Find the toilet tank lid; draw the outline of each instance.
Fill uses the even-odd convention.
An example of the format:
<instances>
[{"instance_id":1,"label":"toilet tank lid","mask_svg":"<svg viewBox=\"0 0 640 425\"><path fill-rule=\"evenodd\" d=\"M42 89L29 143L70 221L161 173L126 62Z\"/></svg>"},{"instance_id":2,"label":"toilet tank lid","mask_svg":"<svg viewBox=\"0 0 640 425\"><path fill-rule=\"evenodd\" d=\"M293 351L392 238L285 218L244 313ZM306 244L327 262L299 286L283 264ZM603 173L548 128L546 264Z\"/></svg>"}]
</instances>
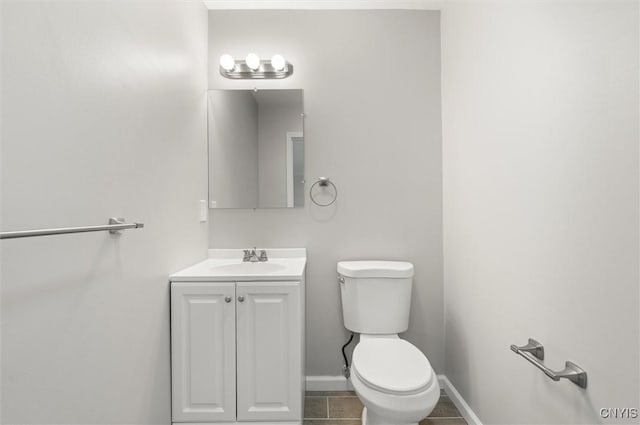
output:
<instances>
[{"instance_id":1,"label":"toilet tank lid","mask_svg":"<svg viewBox=\"0 0 640 425\"><path fill-rule=\"evenodd\" d=\"M342 261L337 263L337 269L338 273L346 277L361 278L408 278L413 276L413 263L396 261Z\"/></svg>"}]
</instances>

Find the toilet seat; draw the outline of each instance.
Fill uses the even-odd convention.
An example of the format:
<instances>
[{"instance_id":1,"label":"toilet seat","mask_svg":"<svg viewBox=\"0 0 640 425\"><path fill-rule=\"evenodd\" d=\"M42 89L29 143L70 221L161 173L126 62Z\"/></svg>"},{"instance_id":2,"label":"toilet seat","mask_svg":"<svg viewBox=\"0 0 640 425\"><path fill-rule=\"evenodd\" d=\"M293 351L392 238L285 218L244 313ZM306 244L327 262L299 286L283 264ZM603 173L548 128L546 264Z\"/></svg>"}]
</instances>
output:
<instances>
[{"instance_id":1,"label":"toilet seat","mask_svg":"<svg viewBox=\"0 0 640 425\"><path fill-rule=\"evenodd\" d=\"M383 393L399 395L415 394L423 391L431 385L434 378L433 370L426 356L417 348L407 341L396 338L378 338L361 341L356 347L353 353L352 370L364 384Z\"/></svg>"}]
</instances>

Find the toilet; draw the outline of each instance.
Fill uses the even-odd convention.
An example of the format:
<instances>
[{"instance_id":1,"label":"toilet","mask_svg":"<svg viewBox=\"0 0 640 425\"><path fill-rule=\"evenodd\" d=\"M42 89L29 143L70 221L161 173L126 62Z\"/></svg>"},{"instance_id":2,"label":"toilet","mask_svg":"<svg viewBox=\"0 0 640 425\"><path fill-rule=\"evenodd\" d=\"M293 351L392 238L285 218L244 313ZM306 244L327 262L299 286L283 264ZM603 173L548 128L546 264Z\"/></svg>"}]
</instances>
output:
<instances>
[{"instance_id":1,"label":"toilet","mask_svg":"<svg viewBox=\"0 0 640 425\"><path fill-rule=\"evenodd\" d=\"M355 347L350 368L350 380L357 395L365 407L362 414L362 425L411 425L416 424L431 413L441 394L436 375L425 355L415 346L397 336L408 329L413 272L413 265L407 262L385 261L341 261L337 266L341 291L344 324L347 329L360 334L360 341Z\"/></svg>"}]
</instances>

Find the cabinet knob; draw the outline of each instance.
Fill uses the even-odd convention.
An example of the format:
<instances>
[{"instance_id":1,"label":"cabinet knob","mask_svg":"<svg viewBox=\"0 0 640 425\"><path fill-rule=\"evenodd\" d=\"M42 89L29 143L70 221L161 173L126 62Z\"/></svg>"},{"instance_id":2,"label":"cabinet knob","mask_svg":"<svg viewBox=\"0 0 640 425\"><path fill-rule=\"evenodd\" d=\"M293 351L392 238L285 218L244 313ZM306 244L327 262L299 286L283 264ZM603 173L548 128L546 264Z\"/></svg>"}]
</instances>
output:
<instances>
[{"instance_id":1,"label":"cabinet knob","mask_svg":"<svg viewBox=\"0 0 640 425\"><path fill-rule=\"evenodd\" d=\"M226 303L230 303L232 299L232 297L228 296L227 295L224 299Z\"/></svg>"},{"instance_id":2,"label":"cabinet knob","mask_svg":"<svg viewBox=\"0 0 640 425\"><path fill-rule=\"evenodd\" d=\"M240 302L244 302L245 298L245 297L241 295L239 296L238 297L238 301Z\"/></svg>"}]
</instances>

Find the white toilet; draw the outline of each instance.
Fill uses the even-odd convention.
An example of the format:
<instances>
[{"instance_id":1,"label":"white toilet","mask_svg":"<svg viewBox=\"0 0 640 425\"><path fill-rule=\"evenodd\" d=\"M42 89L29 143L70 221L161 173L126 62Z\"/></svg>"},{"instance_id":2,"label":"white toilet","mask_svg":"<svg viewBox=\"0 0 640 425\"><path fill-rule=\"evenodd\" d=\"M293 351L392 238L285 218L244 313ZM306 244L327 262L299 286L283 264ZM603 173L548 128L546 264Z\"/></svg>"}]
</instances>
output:
<instances>
[{"instance_id":1,"label":"white toilet","mask_svg":"<svg viewBox=\"0 0 640 425\"><path fill-rule=\"evenodd\" d=\"M408 327L413 273L413 264L406 262L382 261L344 261L337 264L341 292L344 324L347 329L360 334L360 341L354 349L350 371L350 380L358 397L365 406L362 416L362 425L403 425L416 424L432 411L440 396L440 390L436 375L425 355L412 344L399 338L398 333L406 331Z\"/></svg>"}]
</instances>

